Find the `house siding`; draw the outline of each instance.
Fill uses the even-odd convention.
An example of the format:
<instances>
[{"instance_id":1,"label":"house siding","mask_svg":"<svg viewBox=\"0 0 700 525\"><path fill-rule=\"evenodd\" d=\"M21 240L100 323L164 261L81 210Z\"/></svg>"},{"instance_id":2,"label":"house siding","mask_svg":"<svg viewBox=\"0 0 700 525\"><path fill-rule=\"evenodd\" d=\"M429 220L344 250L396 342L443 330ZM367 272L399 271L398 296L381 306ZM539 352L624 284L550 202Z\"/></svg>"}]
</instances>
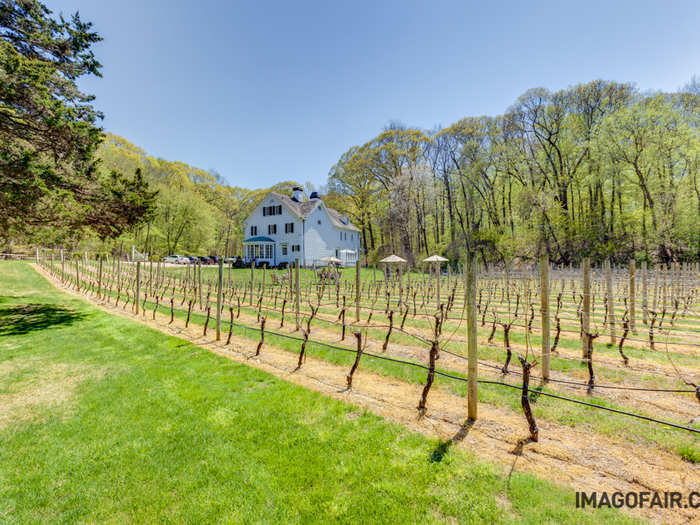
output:
<instances>
[{"instance_id":1,"label":"house siding","mask_svg":"<svg viewBox=\"0 0 700 525\"><path fill-rule=\"evenodd\" d=\"M244 222L244 239L252 237L251 226L257 226L257 236L268 237L274 241L274 257L270 259L258 256L257 260L269 260L270 264L290 263L298 258L303 266L322 265L320 259L329 256L337 256L344 260L341 250L347 249L359 252L360 241L359 232L337 228L332 222L324 204L321 200L314 210L303 220L289 210L284 203L272 195L268 195L253 211ZM263 215L263 207L281 205L283 212L279 215ZM285 223L294 223L294 233L285 233ZM268 234L268 227L271 223L277 226L275 234ZM285 242L288 246L287 255L282 255L282 246ZM292 252L292 245L300 245L300 251ZM251 259L247 253L243 253L244 257L248 263Z\"/></svg>"},{"instance_id":2,"label":"house siding","mask_svg":"<svg viewBox=\"0 0 700 525\"><path fill-rule=\"evenodd\" d=\"M357 251L359 248L359 237L358 232L340 229L333 225L329 216L324 207L325 205L321 204L312 212L307 216L306 223L306 231L304 239L306 257L303 263L307 266L324 264L319 259L330 256L336 256L342 259L341 250L348 249ZM345 237L341 240L340 232L347 233L347 240ZM339 253L336 255L336 249Z\"/></svg>"},{"instance_id":3,"label":"house siding","mask_svg":"<svg viewBox=\"0 0 700 525\"><path fill-rule=\"evenodd\" d=\"M263 215L263 207L278 205L282 204L279 200L269 195L259 204L244 222L244 240L251 237L251 226L257 226L257 235L272 238L275 242L275 256L270 263L277 265L284 262L290 263L296 258L303 260L302 221L282 205L282 213L278 215ZM294 233L285 233L285 223L294 223ZM277 234L268 234L268 227L274 223L277 227ZM285 243L288 245L287 255L282 255L281 245ZM300 245L300 252L292 252L292 245ZM250 261L249 257L244 253L245 260ZM267 260L259 257L258 259Z\"/></svg>"}]
</instances>

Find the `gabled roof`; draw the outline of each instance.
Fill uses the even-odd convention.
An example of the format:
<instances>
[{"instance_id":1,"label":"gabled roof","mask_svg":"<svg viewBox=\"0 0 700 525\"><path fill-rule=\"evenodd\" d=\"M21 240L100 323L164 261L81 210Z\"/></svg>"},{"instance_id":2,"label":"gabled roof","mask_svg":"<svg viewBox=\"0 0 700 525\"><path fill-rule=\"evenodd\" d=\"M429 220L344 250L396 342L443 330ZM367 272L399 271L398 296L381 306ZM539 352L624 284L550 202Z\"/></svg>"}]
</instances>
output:
<instances>
[{"instance_id":1,"label":"gabled roof","mask_svg":"<svg viewBox=\"0 0 700 525\"><path fill-rule=\"evenodd\" d=\"M290 197L276 192L271 192L267 195L271 195L278 199L283 204L294 214L300 218L306 218L315 208L319 201L313 200L299 202L294 200Z\"/></svg>"},{"instance_id":2,"label":"gabled roof","mask_svg":"<svg viewBox=\"0 0 700 525\"><path fill-rule=\"evenodd\" d=\"M326 210L327 210L330 217L335 226L342 229L346 229L358 232L361 231L349 221L349 218L345 217L335 210L326 206Z\"/></svg>"},{"instance_id":3,"label":"gabled roof","mask_svg":"<svg viewBox=\"0 0 700 525\"><path fill-rule=\"evenodd\" d=\"M300 219L306 219L322 200L318 199L300 202L294 200L290 197L276 192L271 192L267 195L273 196L277 199L289 210ZM348 218L324 204L324 206L333 225L338 228L359 232L360 230L350 222Z\"/></svg>"}]
</instances>

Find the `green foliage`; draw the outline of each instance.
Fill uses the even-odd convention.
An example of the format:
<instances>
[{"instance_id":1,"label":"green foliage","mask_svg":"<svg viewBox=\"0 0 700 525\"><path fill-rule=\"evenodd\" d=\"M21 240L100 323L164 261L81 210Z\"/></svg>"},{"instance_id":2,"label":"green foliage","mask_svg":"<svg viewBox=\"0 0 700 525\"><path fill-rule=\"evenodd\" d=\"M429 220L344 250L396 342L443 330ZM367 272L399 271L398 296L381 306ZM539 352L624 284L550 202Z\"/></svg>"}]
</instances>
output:
<instances>
[{"instance_id":1,"label":"green foliage","mask_svg":"<svg viewBox=\"0 0 700 525\"><path fill-rule=\"evenodd\" d=\"M102 168L114 171L132 171L139 170L148 186L159 191L154 198L154 212L143 219L139 227L107 245L117 251L125 244L127 248L133 245L140 251L160 256L172 253L242 255L243 222L253 208L257 206L269 191L277 191L288 195L298 183L289 181L280 183L270 188L253 190L227 185L220 175L176 161L169 161L147 155L144 151L121 137L109 133L97 152ZM76 237L72 242L77 244L82 240ZM82 239L84 245L95 242Z\"/></svg>"},{"instance_id":2,"label":"green foliage","mask_svg":"<svg viewBox=\"0 0 700 525\"><path fill-rule=\"evenodd\" d=\"M90 104L93 98L77 89L76 80L87 75L100 75L100 65L90 48L102 38L75 14L69 20L52 18L50 10L36 0L8 0L0 3L0 210L0 241L7 241L11 235L34 231L38 227L91 228L104 238L117 236L147 216L150 211L153 195L139 176L130 179L115 172L106 177L98 171L94 156L103 134L96 124L102 115Z\"/></svg>"},{"instance_id":3,"label":"green foliage","mask_svg":"<svg viewBox=\"0 0 700 525\"><path fill-rule=\"evenodd\" d=\"M624 261L632 256L653 261L696 260L700 255L700 112L700 97L692 85L683 93L643 96L629 85L604 81L595 81L552 93L543 88L528 89L503 116L467 118L436 132L392 127L363 145L350 148L329 172L329 184L337 207L352 217L361 228L367 252L375 258L394 252L416 261L436 251L455 260L462 257L466 243L479 250L486 259L499 260L511 257L534 258L542 248L558 263L574 262L587 255L599 260L610 256Z\"/></svg>"}]
</instances>

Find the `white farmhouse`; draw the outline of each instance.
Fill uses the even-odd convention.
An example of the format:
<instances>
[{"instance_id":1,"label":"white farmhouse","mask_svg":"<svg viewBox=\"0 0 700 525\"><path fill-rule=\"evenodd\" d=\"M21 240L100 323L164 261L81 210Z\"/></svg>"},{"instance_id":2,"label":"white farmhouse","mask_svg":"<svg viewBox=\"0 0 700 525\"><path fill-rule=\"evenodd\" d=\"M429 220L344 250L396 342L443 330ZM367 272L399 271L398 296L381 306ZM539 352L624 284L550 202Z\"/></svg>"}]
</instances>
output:
<instances>
[{"instance_id":1,"label":"white farmhouse","mask_svg":"<svg viewBox=\"0 0 700 525\"><path fill-rule=\"evenodd\" d=\"M268 193L262 201L253 211L244 222L244 258L246 262L266 263L271 266L294 262L297 258L303 266L324 265L321 259L328 257L337 257L347 266L354 265L359 255L360 235L359 229L350 222L348 218L325 205L316 192L311 193L308 200L304 200L304 191L296 186L291 197L274 192Z\"/></svg>"}]
</instances>

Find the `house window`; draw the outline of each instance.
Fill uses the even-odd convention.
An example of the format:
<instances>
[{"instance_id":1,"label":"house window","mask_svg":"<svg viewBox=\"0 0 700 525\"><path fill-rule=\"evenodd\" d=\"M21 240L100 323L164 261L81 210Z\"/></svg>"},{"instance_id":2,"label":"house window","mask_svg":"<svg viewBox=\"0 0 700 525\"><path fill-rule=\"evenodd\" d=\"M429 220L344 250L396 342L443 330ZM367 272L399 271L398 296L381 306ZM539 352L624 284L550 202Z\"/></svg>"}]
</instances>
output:
<instances>
[{"instance_id":1,"label":"house window","mask_svg":"<svg viewBox=\"0 0 700 525\"><path fill-rule=\"evenodd\" d=\"M250 230L251 234L251 236L253 236L257 235L257 226L251 226Z\"/></svg>"},{"instance_id":2,"label":"house window","mask_svg":"<svg viewBox=\"0 0 700 525\"><path fill-rule=\"evenodd\" d=\"M278 205L274 206L267 206L263 207L263 216L281 215L282 213L282 207L281 205Z\"/></svg>"},{"instance_id":3,"label":"house window","mask_svg":"<svg viewBox=\"0 0 700 525\"><path fill-rule=\"evenodd\" d=\"M268 226L268 234L276 234L276 224L271 224L269 225Z\"/></svg>"},{"instance_id":4,"label":"house window","mask_svg":"<svg viewBox=\"0 0 700 525\"><path fill-rule=\"evenodd\" d=\"M300 245L292 245L292 252L299 252L300 250Z\"/></svg>"},{"instance_id":5,"label":"house window","mask_svg":"<svg viewBox=\"0 0 700 525\"><path fill-rule=\"evenodd\" d=\"M317 223L319 225L321 225L321 220L318 220Z\"/></svg>"},{"instance_id":6,"label":"house window","mask_svg":"<svg viewBox=\"0 0 700 525\"><path fill-rule=\"evenodd\" d=\"M284 243L281 245L282 255L287 255L288 253L287 254L288 245L285 243Z\"/></svg>"},{"instance_id":7,"label":"house window","mask_svg":"<svg viewBox=\"0 0 700 525\"><path fill-rule=\"evenodd\" d=\"M270 259L272 258L272 245L268 245L270 244L264 246L265 250L265 258Z\"/></svg>"},{"instance_id":8,"label":"house window","mask_svg":"<svg viewBox=\"0 0 700 525\"><path fill-rule=\"evenodd\" d=\"M293 222L291 223L286 223L285 226L285 233L294 233L294 224Z\"/></svg>"}]
</instances>

